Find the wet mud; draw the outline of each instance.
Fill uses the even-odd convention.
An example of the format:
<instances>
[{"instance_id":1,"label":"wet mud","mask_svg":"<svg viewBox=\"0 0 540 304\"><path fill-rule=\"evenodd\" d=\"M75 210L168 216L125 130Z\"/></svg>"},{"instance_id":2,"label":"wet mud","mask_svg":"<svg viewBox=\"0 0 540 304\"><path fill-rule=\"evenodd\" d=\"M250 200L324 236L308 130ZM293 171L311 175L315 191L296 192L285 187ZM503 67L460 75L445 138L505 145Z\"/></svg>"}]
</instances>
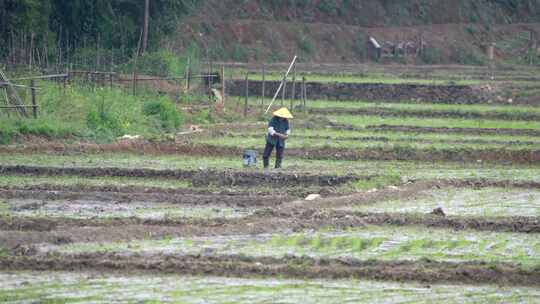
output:
<instances>
[{"instance_id":1,"label":"wet mud","mask_svg":"<svg viewBox=\"0 0 540 304\"><path fill-rule=\"evenodd\" d=\"M226 218L199 219L195 218L176 218L148 219L131 217L127 218L93 218L87 219L65 218L13 217L0 217L0 229L4 230L25 231L60 231L83 227L104 227L151 226L184 228L195 233L227 234L228 232L245 234L299 231L306 229L317 229L325 227L330 227L340 229L358 227L362 227L367 224L376 225L394 225L401 226L416 225L429 227L450 228L457 230L466 230L532 233L540 233L540 218L533 216L524 217L516 216L505 217L501 216L495 217L450 216L442 217L431 214L385 213L366 213L302 208L273 209L269 208L260 210L251 215L236 219ZM110 230L109 238L114 235L114 229ZM128 231L123 229L122 233Z\"/></svg>"},{"instance_id":2,"label":"wet mud","mask_svg":"<svg viewBox=\"0 0 540 304\"><path fill-rule=\"evenodd\" d=\"M0 166L0 174L13 174L37 176L62 176L101 177L126 177L159 178L179 179L190 180L194 186L208 186L212 185L221 186L254 186L258 185L275 186L286 185L290 187L295 186L332 186L339 185L358 180L360 177L352 175L327 175L261 172L231 171L197 170L161 170L145 169L107 168L87 168L65 167L49 167L27 166L17 165L19 166Z\"/></svg>"},{"instance_id":3,"label":"wet mud","mask_svg":"<svg viewBox=\"0 0 540 304\"><path fill-rule=\"evenodd\" d=\"M292 199L285 194L263 195L237 195L215 194L170 194L157 192L149 193L104 192L41 190L25 190L3 189L0 186L0 197L6 199L25 199L48 200L81 200L102 202L117 203L143 202L148 203L166 203L178 205L203 206L214 205L237 207L278 206Z\"/></svg>"},{"instance_id":4,"label":"wet mud","mask_svg":"<svg viewBox=\"0 0 540 304\"><path fill-rule=\"evenodd\" d=\"M525 149L519 150L502 148L492 149L457 148L435 149L428 149L405 146L396 147L372 147L355 149L326 147L322 148L295 148L287 149L285 153L289 157L322 160L396 160L472 162L481 161L498 163L503 162L521 164L540 163L540 150ZM353 177L282 175L278 178L274 172L269 174L244 172L240 173L217 171L216 172L206 171L198 174L194 171L140 169L136 170L113 168L94 168L90 169L70 168L21 168L2 166L0 172L6 174L48 174L53 175L66 174L92 177L99 176L119 176L194 179L194 185L202 185L213 184L225 186L238 185L252 185L262 183L274 185L278 183L287 182L303 185L310 184L323 186L339 184L355 178ZM185 144L183 145L175 145L178 149L168 150L155 149L156 153L171 153L179 155L229 156L236 156L241 155L243 149L201 144ZM391 127L397 131L422 132L443 132L439 129L407 127L399 128ZM520 134L528 130L511 130L510 134ZM372 129L386 131L385 126L377 126ZM41 146L37 149L41 152L48 151L46 146ZM460 129L461 133L476 132L468 129ZM67 146L63 153L69 153L71 147ZM186 151L179 148L190 146ZM495 128L492 135L500 131ZM22 152L16 148L12 152ZM122 152L130 152L128 149Z\"/></svg>"},{"instance_id":5,"label":"wet mud","mask_svg":"<svg viewBox=\"0 0 540 304\"><path fill-rule=\"evenodd\" d=\"M233 276L239 277L279 276L295 278L326 278L330 279L347 278L356 278L391 281L417 281L430 283L455 282L470 284L486 284L540 286L540 270L525 270L515 265L502 263L469 262L461 263L426 261L385 261L371 260L310 258L306 257L286 257L282 258L208 255L129 254L115 253L88 253L86 254L24 255L13 257L0 257L0 266L6 270L56 270L83 271L87 270L107 272L128 271L137 271L199 275Z\"/></svg>"},{"instance_id":6,"label":"wet mud","mask_svg":"<svg viewBox=\"0 0 540 304\"><path fill-rule=\"evenodd\" d=\"M505 162L523 164L531 164L540 162L540 150L525 149L519 150L514 150L502 148L490 149L457 148L437 149L428 149L405 146L395 147L372 147L355 149L326 147L322 148L292 148L286 150L286 156L292 157L321 160L394 160L475 162L479 160L487 162ZM237 185L251 185L263 182L270 183L285 181L300 184L309 184L327 185L340 184L339 180L350 180L350 178L339 177L336 182L334 176L327 177L289 175L288 177L276 178L274 173L267 174L259 173L234 173L219 171L214 172L208 171L199 174L195 171L165 170L158 171L147 169L136 170L113 168L99 168L85 169L84 174L80 168L37 168L19 169L2 165L0 172L6 174L68 174L86 176L120 176L143 177L178 178L191 178L202 185L213 183L224 186ZM149 144L149 153L161 154L219 156L236 157L244 151L240 148L201 144ZM505 134L526 135L532 132L540 137L540 131L532 130L486 129L455 129L449 128L450 132L468 133L473 134L477 132L493 134ZM432 128L389 126L374 126L367 129L377 131L384 131L393 130L403 132L446 132L444 128ZM0 153L15 153L52 152L47 146L41 145L36 147L10 148L0 147ZM80 149L77 145L65 145L62 150L55 150L51 153L73 153L73 149ZM107 152L128 152L141 153L130 149L112 149L102 148ZM94 153L98 151L87 149L86 153ZM345 126L333 126L339 129ZM173 147L168 149L162 147Z\"/></svg>"}]
</instances>

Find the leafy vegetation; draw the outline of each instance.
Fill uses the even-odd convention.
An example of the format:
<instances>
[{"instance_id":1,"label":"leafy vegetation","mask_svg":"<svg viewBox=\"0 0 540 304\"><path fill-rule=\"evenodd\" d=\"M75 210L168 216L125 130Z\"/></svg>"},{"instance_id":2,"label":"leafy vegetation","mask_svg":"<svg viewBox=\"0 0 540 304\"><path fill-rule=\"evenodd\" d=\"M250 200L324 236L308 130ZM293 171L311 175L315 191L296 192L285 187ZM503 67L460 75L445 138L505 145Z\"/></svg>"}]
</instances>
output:
<instances>
[{"instance_id":1,"label":"leafy vegetation","mask_svg":"<svg viewBox=\"0 0 540 304\"><path fill-rule=\"evenodd\" d=\"M70 85L65 89L53 83L43 82L38 95L39 107L39 117L35 119L23 119L12 116L3 118L0 122L0 140L4 143L10 142L17 135L36 135L51 138L60 138L77 137L88 138L100 141L107 141L126 134L155 135L164 132L171 132L179 128L185 120L183 116L177 109L173 101L168 97L158 95L149 91L142 92L136 96L125 93L122 89L105 87L96 89L77 84Z\"/></svg>"},{"instance_id":2,"label":"leafy vegetation","mask_svg":"<svg viewBox=\"0 0 540 304\"><path fill-rule=\"evenodd\" d=\"M3 41L24 40L24 45L13 45L11 46L23 48L32 41L33 45L45 45L49 60L54 60L61 52L65 57L70 50L85 49L91 45L96 45L101 48L122 50L124 57L130 57L132 53L128 50L137 48L143 21L144 1L134 0L117 0L113 1L101 0L96 1L76 0L71 1L53 0L6 0L0 2L0 36ZM198 1L190 0L152 0L150 7L150 19L149 39L156 50L159 39L174 29L178 18L194 10L198 6ZM0 58L9 51L8 44L3 44L0 48Z\"/></svg>"}]
</instances>

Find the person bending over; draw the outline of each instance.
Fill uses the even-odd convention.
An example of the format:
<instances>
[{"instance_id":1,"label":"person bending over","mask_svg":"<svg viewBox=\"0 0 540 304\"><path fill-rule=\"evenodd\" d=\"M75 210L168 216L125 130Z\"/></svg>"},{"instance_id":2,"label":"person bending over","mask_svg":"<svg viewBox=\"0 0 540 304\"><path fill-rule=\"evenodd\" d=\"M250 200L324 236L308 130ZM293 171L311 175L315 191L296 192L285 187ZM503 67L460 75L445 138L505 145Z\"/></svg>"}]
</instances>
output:
<instances>
[{"instance_id":1,"label":"person bending over","mask_svg":"<svg viewBox=\"0 0 540 304\"><path fill-rule=\"evenodd\" d=\"M290 134L289 122L288 119L294 118L287 108L281 108L273 113L273 118L269 121L267 134L266 139L266 144L263 155L263 163L265 170L269 165L269 159L275 146L276 152L276 157L275 168L281 168L282 162L285 146L285 142Z\"/></svg>"}]
</instances>

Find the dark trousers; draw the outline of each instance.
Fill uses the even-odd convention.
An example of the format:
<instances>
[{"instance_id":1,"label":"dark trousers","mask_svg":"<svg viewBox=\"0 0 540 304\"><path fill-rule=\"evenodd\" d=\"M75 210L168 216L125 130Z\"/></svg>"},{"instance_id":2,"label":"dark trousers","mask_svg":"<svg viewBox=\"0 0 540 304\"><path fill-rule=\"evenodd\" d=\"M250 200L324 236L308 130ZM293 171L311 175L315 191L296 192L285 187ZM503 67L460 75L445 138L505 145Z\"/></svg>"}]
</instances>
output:
<instances>
[{"instance_id":1,"label":"dark trousers","mask_svg":"<svg viewBox=\"0 0 540 304\"><path fill-rule=\"evenodd\" d=\"M281 168L281 164L282 162L284 151L284 147L275 146L271 144L267 142L264 150L263 157L263 162L264 168L268 168L269 164L269 159L274 148L275 147L276 149L276 157L275 168Z\"/></svg>"}]
</instances>

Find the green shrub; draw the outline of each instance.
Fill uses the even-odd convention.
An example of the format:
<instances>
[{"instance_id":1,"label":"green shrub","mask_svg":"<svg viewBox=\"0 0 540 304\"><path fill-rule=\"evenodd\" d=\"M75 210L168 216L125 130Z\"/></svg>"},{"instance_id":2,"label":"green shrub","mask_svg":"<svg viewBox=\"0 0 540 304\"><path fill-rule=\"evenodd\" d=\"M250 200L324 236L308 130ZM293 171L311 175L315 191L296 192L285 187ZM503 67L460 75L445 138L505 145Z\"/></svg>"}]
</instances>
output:
<instances>
[{"instance_id":1,"label":"green shrub","mask_svg":"<svg viewBox=\"0 0 540 304\"><path fill-rule=\"evenodd\" d=\"M357 57L361 58L365 58L366 56L366 35L363 33L358 33L355 38L353 44L353 50Z\"/></svg>"},{"instance_id":2,"label":"green shrub","mask_svg":"<svg viewBox=\"0 0 540 304\"><path fill-rule=\"evenodd\" d=\"M73 83L64 90L62 86L46 81L40 81L37 85L41 88L38 92L39 114L38 119L11 117L12 118L0 117L0 144L6 144L12 141L18 135L31 135L44 136L50 138L67 138L71 136L78 136L92 139L101 142L109 141L126 134L149 136L150 135L163 133L163 130L172 131L177 129L184 121L182 114L177 111L174 103L166 96L161 96L149 91L144 91L136 96L117 88L107 88L93 89ZM150 100L153 102L144 102Z\"/></svg>"},{"instance_id":3,"label":"green shrub","mask_svg":"<svg viewBox=\"0 0 540 304\"><path fill-rule=\"evenodd\" d=\"M436 64L443 63L444 59L442 55L438 49L433 47L425 47L423 51L421 57L423 62L427 64Z\"/></svg>"},{"instance_id":4,"label":"green shrub","mask_svg":"<svg viewBox=\"0 0 540 304\"><path fill-rule=\"evenodd\" d=\"M166 130L172 131L178 128L184 121L184 117L177 110L174 104L168 100L162 99L163 100L151 101L145 103L143 109L144 114L148 116L155 116L159 119L161 127Z\"/></svg>"},{"instance_id":5,"label":"green shrub","mask_svg":"<svg viewBox=\"0 0 540 304\"><path fill-rule=\"evenodd\" d=\"M450 61L455 62L466 65L481 65L485 64L486 60L479 54L473 50L471 49L463 48L459 47L455 47L451 49Z\"/></svg>"},{"instance_id":6,"label":"green shrub","mask_svg":"<svg viewBox=\"0 0 540 304\"><path fill-rule=\"evenodd\" d=\"M303 35L302 35L298 41L298 46L301 51L306 55L310 56L314 54L314 48L313 43L307 36Z\"/></svg>"},{"instance_id":7,"label":"green shrub","mask_svg":"<svg viewBox=\"0 0 540 304\"><path fill-rule=\"evenodd\" d=\"M7 144L11 142L15 134L15 132L14 127L4 122L0 125L0 144Z\"/></svg>"},{"instance_id":8,"label":"green shrub","mask_svg":"<svg viewBox=\"0 0 540 304\"><path fill-rule=\"evenodd\" d=\"M141 56L136 59L137 73L164 77L184 75L187 63L187 57L193 58L197 57L191 53L193 53L193 49L189 50L182 56L175 54L168 50L163 50L155 52L147 52L142 56ZM129 61L121 66L121 70L126 73L132 73L135 62L135 58L133 58ZM193 67L196 62L192 59L190 63Z\"/></svg>"},{"instance_id":9,"label":"green shrub","mask_svg":"<svg viewBox=\"0 0 540 304\"><path fill-rule=\"evenodd\" d=\"M209 123L214 122L214 119L209 109L204 109L206 110L201 110L201 111L193 115L191 119L193 124L205 124Z\"/></svg>"},{"instance_id":10,"label":"green shrub","mask_svg":"<svg viewBox=\"0 0 540 304\"><path fill-rule=\"evenodd\" d=\"M248 57L248 55L245 49L240 43L236 43L233 48L231 56L234 61L241 62L247 61Z\"/></svg>"},{"instance_id":11,"label":"green shrub","mask_svg":"<svg viewBox=\"0 0 540 304\"><path fill-rule=\"evenodd\" d=\"M321 0L319 3L319 9L324 13L334 15L337 13L338 8L338 4L333 0Z\"/></svg>"},{"instance_id":12,"label":"green shrub","mask_svg":"<svg viewBox=\"0 0 540 304\"><path fill-rule=\"evenodd\" d=\"M103 109L93 109L88 113L87 118L87 123L88 127L92 133L93 137L101 137L109 139L115 137L125 135L124 130L119 122L118 117L115 117L115 115Z\"/></svg>"}]
</instances>

